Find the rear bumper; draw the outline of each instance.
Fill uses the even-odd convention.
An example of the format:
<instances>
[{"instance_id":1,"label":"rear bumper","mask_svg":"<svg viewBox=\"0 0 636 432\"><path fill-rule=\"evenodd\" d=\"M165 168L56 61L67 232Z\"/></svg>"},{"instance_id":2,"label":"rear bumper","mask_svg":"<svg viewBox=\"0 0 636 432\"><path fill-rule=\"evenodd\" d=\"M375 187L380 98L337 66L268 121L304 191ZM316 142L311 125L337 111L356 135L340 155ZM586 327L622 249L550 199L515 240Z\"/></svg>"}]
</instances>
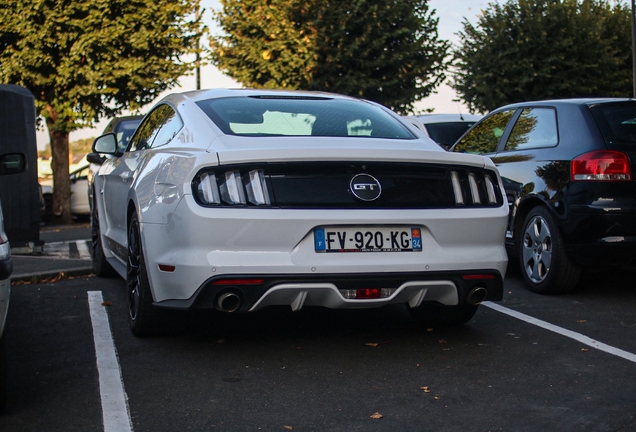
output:
<instances>
[{"instance_id":1,"label":"rear bumper","mask_svg":"<svg viewBox=\"0 0 636 432\"><path fill-rule=\"evenodd\" d=\"M389 304L408 303L410 307L417 307L426 302L435 302L446 305L454 305L467 303L467 297L476 288L483 288L486 292L484 300L498 301L503 297L503 277L501 273L492 270L458 272L422 272L391 274L358 274L344 275L340 274L306 275L226 275L213 277L204 282L190 299L157 301L154 306L175 309L220 309L219 301L225 294L230 293L237 296L238 307L235 312L252 312L268 306L281 305L288 305L294 310L298 310L305 306L320 306L335 309L347 309L380 307ZM389 293L385 298L365 299L346 299L343 290L354 290L383 287ZM234 279L243 280L263 280L255 285L244 285L233 283Z\"/></svg>"},{"instance_id":2,"label":"rear bumper","mask_svg":"<svg viewBox=\"0 0 636 432\"><path fill-rule=\"evenodd\" d=\"M572 206L570 218L562 226L565 236L566 249L571 260L580 265L589 265L594 266L603 265L636 266L636 208L632 205L622 205L616 204L612 207L584 206Z\"/></svg>"}]
</instances>

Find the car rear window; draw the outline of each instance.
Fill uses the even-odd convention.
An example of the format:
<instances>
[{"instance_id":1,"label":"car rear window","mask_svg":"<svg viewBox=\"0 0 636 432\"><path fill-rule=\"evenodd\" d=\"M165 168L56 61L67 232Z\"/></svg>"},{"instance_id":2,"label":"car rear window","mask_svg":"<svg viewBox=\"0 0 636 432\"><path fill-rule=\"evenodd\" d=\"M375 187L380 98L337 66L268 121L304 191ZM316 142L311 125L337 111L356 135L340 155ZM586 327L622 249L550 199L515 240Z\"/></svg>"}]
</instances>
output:
<instances>
[{"instance_id":1,"label":"car rear window","mask_svg":"<svg viewBox=\"0 0 636 432\"><path fill-rule=\"evenodd\" d=\"M618 102L594 104L590 105L590 109L602 134L604 140L609 147L616 146L636 146L636 102Z\"/></svg>"},{"instance_id":2,"label":"car rear window","mask_svg":"<svg viewBox=\"0 0 636 432\"><path fill-rule=\"evenodd\" d=\"M475 122L445 122L443 123L430 123L425 125L429 135L434 141L443 146L449 147L455 143Z\"/></svg>"},{"instance_id":3,"label":"car rear window","mask_svg":"<svg viewBox=\"0 0 636 432\"><path fill-rule=\"evenodd\" d=\"M247 136L324 136L347 137L370 137L400 139L413 139L417 138L407 128L383 109L363 101L335 99L318 97L250 96L212 99L196 102L205 113L225 134Z\"/></svg>"}]
</instances>

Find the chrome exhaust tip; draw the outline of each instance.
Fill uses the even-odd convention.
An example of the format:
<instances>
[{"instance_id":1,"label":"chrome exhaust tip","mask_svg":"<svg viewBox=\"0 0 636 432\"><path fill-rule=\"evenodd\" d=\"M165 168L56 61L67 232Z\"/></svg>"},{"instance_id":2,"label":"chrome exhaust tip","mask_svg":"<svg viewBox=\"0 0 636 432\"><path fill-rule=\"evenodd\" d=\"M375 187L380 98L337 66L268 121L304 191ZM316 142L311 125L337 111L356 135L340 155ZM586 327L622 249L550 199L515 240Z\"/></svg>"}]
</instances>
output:
<instances>
[{"instance_id":1,"label":"chrome exhaust tip","mask_svg":"<svg viewBox=\"0 0 636 432\"><path fill-rule=\"evenodd\" d=\"M466 297L466 303L473 305L478 305L482 303L486 299L488 292L485 288L480 286L476 286L471 289L468 293Z\"/></svg>"},{"instance_id":2,"label":"chrome exhaust tip","mask_svg":"<svg viewBox=\"0 0 636 432\"><path fill-rule=\"evenodd\" d=\"M227 292L220 295L217 300L216 305L218 310L229 313L237 311L241 305L241 301L240 297L236 294L231 292Z\"/></svg>"}]
</instances>

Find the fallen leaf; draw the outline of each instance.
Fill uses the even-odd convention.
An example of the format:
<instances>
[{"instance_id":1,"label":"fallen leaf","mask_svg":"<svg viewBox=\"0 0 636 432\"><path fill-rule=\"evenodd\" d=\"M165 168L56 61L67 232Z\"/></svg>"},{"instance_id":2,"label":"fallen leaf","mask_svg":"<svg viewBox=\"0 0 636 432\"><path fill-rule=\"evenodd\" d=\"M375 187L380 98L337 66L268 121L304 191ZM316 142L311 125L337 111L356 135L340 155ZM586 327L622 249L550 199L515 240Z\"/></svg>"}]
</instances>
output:
<instances>
[{"instance_id":1,"label":"fallen leaf","mask_svg":"<svg viewBox=\"0 0 636 432\"><path fill-rule=\"evenodd\" d=\"M370 416L370 417L374 419L379 419L383 418L383 415L378 412L377 412Z\"/></svg>"},{"instance_id":2,"label":"fallen leaf","mask_svg":"<svg viewBox=\"0 0 636 432\"><path fill-rule=\"evenodd\" d=\"M285 429L289 430L293 430L293 427L291 426L284 426Z\"/></svg>"},{"instance_id":3,"label":"fallen leaf","mask_svg":"<svg viewBox=\"0 0 636 432\"><path fill-rule=\"evenodd\" d=\"M441 339L439 341L440 344L446 344L449 342L445 341L447 340Z\"/></svg>"},{"instance_id":4,"label":"fallen leaf","mask_svg":"<svg viewBox=\"0 0 636 432\"><path fill-rule=\"evenodd\" d=\"M426 393L430 393L431 391L428 386L423 386L425 387L421 387L421 391L422 390Z\"/></svg>"},{"instance_id":5,"label":"fallen leaf","mask_svg":"<svg viewBox=\"0 0 636 432\"><path fill-rule=\"evenodd\" d=\"M586 348L582 348L581 351L583 352L587 352L590 350Z\"/></svg>"},{"instance_id":6,"label":"fallen leaf","mask_svg":"<svg viewBox=\"0 0 636 432\"><path fill-rule=\"evenodd\" d=\"M112 302L108 301L105 301L100 305L105 306L112 306Z\"/></svg>"},{"instance_id":7,"label":"fallen leaf","mask_svg":"<svg viewBox=\"0 0 636 432\"><path fill-rule=\"evenodd\" d=\"M586 320L577 320L577 323L585 323L588 321Z\"/></svg>"},{"instance_id":8,"label":"fallen leaf","mask_svg":"<svg viewBox=\"0 0 636 432\"><path fill-rule=\"evenodd\" d=\"M439 397L437 396L434 397L435 400L439 400Z\"/></svg>"},{"instance_id":9,"label":"fallen leaf","mask_svg":"<svg viewBox=\"0 0 636 432\"><path fill-rule=\"evenodd\" d=\"M365 346L376 347L380 344L377 343L366 343Z\"/></svg>"}]
</instances>

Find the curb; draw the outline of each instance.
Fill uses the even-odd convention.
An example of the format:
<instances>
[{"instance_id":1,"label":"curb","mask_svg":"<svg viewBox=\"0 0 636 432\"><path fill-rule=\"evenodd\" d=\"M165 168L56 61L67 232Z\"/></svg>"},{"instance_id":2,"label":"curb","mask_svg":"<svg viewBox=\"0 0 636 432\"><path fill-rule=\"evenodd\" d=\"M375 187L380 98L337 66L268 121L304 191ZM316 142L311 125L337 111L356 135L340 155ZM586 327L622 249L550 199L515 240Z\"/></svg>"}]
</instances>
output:
<instances>
[{"instance_id":1,"label":"curb","mask_svg":"<svg viewBox=\"0 0 636 432\"><path fill-rule=\"evenodd\" d=\"M30 281L34 279L42 280L43 279L59 277L66 276L78 276L93 275L92 266L90 267L79 267L71 268L63 270L59 270L43 272L39 272L19 274L15 274L11 276L11 282L24 281Z\"/></svg>"}]
</instances>

